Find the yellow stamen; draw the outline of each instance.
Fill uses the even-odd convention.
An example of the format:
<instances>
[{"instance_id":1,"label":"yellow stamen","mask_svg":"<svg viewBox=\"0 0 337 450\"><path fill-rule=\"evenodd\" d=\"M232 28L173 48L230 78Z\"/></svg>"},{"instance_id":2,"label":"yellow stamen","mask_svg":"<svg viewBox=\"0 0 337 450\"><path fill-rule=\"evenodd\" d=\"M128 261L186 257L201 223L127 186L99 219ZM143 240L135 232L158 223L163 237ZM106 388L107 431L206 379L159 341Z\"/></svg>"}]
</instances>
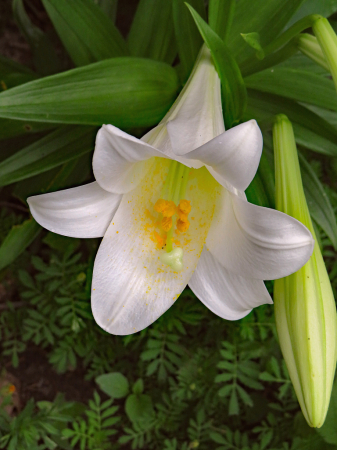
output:
<instances>
[{"instance_id":1,"label":"yellow stamen","mask_svg":"<svg viewBox=\"0 0 337 450\"><path fill-rule=\"evenodd\" d=\"M189 220L183 221L179 219L178 218L177 225L177 230L179 230L181 232L186 232L188 229L190 225Z\"/></svg>"},{"instance_id":2,"label":"yellow stamen","mask_svg":"<svg viewBox=\"0 0 337 450\"><path fill-rule=\"evenodd\" d=\"M176 209L177 209L173 201L167 201L165 206L163 210L162 211L163 216L166 217L171 217L176 213Z\"/></svg>"},{"instance_id":3,"label":"yellow stamen","mask_svg":"<svg viewBox=\"0 0 337 450\"><path fill-rule=\"evenodd\" d=\"M164 217L161 222L162 229L166 232L168 232L172 227L172 218L170 217Z\"/></svg>"},{"instance_id":4,"label":"yellow stamen","mask_svg":"<svg viewBox=\"0 0 337 450\"><path fill-rule=\"evenodd\" d=\"M183 199L181 199L179 205L179 210L186 214L189 214L191 210L191 208L190 201Z\"/></svg>"},{"instance_id":5,"label":"yellow stamen","mask_svg":"<svg viewBox=\"0 0 337 450\"><path fill-rule=\"evenodd\" d=\"M163 199L159 199L159 201L158 199L154 206L155 211L160 213L165 209L167 202L167 201Z\"/></svg>"},{"instance_id":6,"label":"yellow stamen","mask_svg":"<svg viewBox=\"0 0 337 450\"><path fill-rule=\"evenodd\" d=\"M177 210L180 221L184 222L188 222L188 215L180 210L180 209Z\"/></svg>"}]
</instances>

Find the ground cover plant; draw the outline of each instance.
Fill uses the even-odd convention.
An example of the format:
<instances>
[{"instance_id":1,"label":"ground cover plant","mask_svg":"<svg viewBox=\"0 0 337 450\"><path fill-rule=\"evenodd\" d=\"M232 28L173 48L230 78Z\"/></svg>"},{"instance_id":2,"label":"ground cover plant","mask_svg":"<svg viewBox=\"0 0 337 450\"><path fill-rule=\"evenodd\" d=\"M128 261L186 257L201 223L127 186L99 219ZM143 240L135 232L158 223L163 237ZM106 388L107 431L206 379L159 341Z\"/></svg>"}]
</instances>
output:
<instances>
[{"instance_id":1,"label":"ground cover plant","mask_svg":"<svg viewBox=\"0 0 337 450\"><path fill-rule=\"evenodd\" d=\"M310 429L302 413L280 348L273 305L261 305L239 321L224 320L207 309L188 288L156 322L136 334L118 337L105 332L95 323L90 305L94 261L101 239L73 239L45 230L31 217L26 199L30 196L76 186L93 181L92 162L96 134L102 124L110 123L139 138L162 119L185 84L203 41L209 47L222 83L222 102L226 129L254 118L262 130L264 145L259 168L246 193L249 203L275 209L275 160L277 156L275 117L292 122L300 162L303 186L319 248L322 252L335 298L337 286L336 252L337 242L337 130L336 126L337 96L334 84L333 58L321 43L316 14L329 18L331 26L336 28L337 1L313 0L209 0L190 0L189 7L181 0L146 0L119 3L115 0L9 0L0 5L0 51L0 155L0 448L12 450L75 449L87 450L124 449L186 450L194 448L221 450L332 450L337 448L337 385L335 381L324 426ZM276 208L281 203L279 199L276 162ZM273 295L274 281L266 281L267 290Z\"/></svg>"}]
</instances>

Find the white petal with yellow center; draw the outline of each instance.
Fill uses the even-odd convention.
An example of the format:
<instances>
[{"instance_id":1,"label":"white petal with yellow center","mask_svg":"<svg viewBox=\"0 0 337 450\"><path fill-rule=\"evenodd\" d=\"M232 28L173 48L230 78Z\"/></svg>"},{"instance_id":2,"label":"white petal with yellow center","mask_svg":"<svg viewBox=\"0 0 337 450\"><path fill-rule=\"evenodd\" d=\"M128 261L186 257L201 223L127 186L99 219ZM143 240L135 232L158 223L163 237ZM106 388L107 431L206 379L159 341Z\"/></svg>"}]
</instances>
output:
<instances>
[{"instance_id":1,"label":"white petal with yellow center","mask_svg":"<svg viewBox=\"0 0 337 450\"><path fill-rule=\"evenodd\" d=\"M170 162L164 159L156 158L155 163L151 170L135 190L125 195L115 216L105 235L98 252L95 262L92 287L92 308L95 319L100 326L110 333L121 335L131 334L143 329L153 322L171 306L186 286L196 266L202 250L212 218L216 199L220 187L205 169L195 170L190 176L186 196L191 202L192 209L189 216L190 226L185 233L173 234L173 248L181 248L183 252L183 270L176 272L168 265L162 262L161 257L166 251L159 247L157 238L160 232L160 219L154 209L154 205L161 196L164 181L168 172Z\"/></svg>"},{"instance_id":2,"label":"white petal with yellow center","mask_svg":"<svg viewBox=\"0 0 337 450\"><path fill-rule=\"evenodd\" d=\"M137 187L142 178L149 169L152 163L149 159L155 156L166 157L163 153L142 140L136 138L124 132L112 125L104 125L97 133L95 150L93 158L93 169L95 177L100 186L107 191L120 194L128 192Z\"/></svg>"}]
</instances>

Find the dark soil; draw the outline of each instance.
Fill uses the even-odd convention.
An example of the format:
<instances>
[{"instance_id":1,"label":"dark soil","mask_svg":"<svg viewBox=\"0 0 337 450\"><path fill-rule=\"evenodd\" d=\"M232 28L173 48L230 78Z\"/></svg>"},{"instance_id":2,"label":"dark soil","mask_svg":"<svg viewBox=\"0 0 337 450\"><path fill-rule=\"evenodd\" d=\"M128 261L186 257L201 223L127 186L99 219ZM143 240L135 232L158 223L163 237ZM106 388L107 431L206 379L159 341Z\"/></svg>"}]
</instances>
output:
<instances>
[{"instance_id":1,"label":"dark soil","mask_svg":"<svg viewBox=\"0 0 337 450\"><path fill-rule=\"evenodd\" d=\"M86 403L92 396L96 386L94 381L90 382L85 380L85 370L78 368L76 370L68 371L64 374L57 374L48 361L46 351L32 344L19 356L19 368L13 368L10 361L5 362L5 369L19 381L17 388L19 394L21 406L24 406L28 400L32 398L36 401L46 400L51 401L56 397L57 393L63 393L67 401L76 401Z\"/></svg>"}]
</instances>

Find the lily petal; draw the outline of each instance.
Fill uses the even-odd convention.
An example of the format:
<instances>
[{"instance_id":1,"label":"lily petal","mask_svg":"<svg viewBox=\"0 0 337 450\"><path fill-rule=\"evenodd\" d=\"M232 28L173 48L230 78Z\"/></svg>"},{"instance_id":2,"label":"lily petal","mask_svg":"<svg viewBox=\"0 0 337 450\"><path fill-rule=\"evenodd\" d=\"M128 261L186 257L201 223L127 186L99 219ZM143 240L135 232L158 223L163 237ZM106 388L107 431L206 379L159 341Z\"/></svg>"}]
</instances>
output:
<instances>
[{"instance_id":1,"label":"lily petal","mask_svg":"<svg viewBox=\"0 0 337 450\"><path fill-rule=\"evenodd\" d=\"M134 137L124 132L112 125L103 125L97 135L96 140L95 151L93 157L93 169L96 180L102 188L109 192L120 194L128 192L135 188L146 174L154 162L151 158L155 156L166 157L164 153L145 142Z\"/></svg>"},{"instance_id":2,"label":"lily petal","mask_svg":"<svg viewBox=\"0 0 337 450\"><path fill-rule=\"evenodd\" d=\"M255 120L251 120L230 129L198 148L182 155L179 151L178 155L190 160L198 160L205 164L210 172L219 183L228 189L228 183L237 189L243 191L247 188L253 179L256 173L262 153L263 141L262 134Z\"/></svg>"},{"instance_id":3,"label":"lily petal","mask_svg":"<svg viewBox=\"0 0 337 450\"><path fill-rule=\"evenodd\" d=\"M95 182L86 185L70 189L29 197L27 200L32 215L37 222L46 229L58 234L71 237L86 238L102 237L109 225L120 203L122 195L112 194L104 190Z\"/></svg>"},{"instance_id":4,"label":"lily petal","mask_svg":"<svg viewBox=\"0 0 337 450\"><path fill-rule=\"evenodd\" d=\"M204 45L199 55L191 75L188 81L181 92L177 100L163 121L167 122L167 128L174 153L182 155L204 144L216 136L224 132L224 125L222 111L220 79L215 68L208 48Z\"/></svg>"},{"instance_id":5,"label":"lily petal","mask_svg":"<svg viewBox=\"0 0 337 450\"><path fill-rule=\"evenodd\" d=\"M197 267L188 284L191 289L203 304L214 313L223 318L229 320L238 320L250 313L252 309L260 305L273 303L269 294L262 280L242 277L226 270L215 258L205 245Z\"/></svg>"},{"instance_id":6,"label":"lily petal","mask_svg":"<svg viewBox=\"0 0 337 450\"><path fill-rule=\"evenodd\" d=\"M210 225L205 218L212 216L216 198L211 198L216 183L206 169L201 169L190 176L190 182L194 189L188 190L192 208L190 226L187 232L174 236L174 247L183 249L183 270L177 273L159 259L164 252L156 240L156 234L160 220L154 210L154 205L160 196L162 185L168 171L169 161L161 158L156 158L156 162L151 171L151 177L144 178L137 188L124 196L119 208L103 239L95 260L92 288L92 309L94 317L98 325L110 333L120 335L131 334L143 329L153 322L173 304L187 284L198 262Z\"/></svg>"},{"instance_id":7,"label":"lily petal","mask_svg":"<svg viewBox=\"0 0 337 450\"><path fill-rule=\"evenodd\" d=\"M305 226L295 219L281 212L251 204L224 189L217 205L212 223L207 239L207 247L221 264L230 271L244 277L256 278L264 280L282 278L296 271L306 263L312 254L314 243L311 233Z\"/></svg>"}]
</instances>

